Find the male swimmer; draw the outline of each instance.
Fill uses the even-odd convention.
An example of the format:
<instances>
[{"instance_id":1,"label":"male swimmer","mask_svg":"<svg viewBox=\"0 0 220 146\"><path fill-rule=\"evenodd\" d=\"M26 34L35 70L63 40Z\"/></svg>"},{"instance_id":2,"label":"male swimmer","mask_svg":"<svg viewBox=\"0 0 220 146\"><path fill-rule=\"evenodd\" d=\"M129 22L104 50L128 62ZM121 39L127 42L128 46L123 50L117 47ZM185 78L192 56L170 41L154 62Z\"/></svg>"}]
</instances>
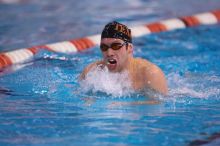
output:
<instances>
[{"instance_id":1,"label":"male swimmer","mask_svg":"<svg viewBox=\"0 0 220 146\"><path fill-rule=\"evenodd\" d=\"M132 87L136 91L155 91L163 95L166 95L168 91L167 86L166 79L161 69L157 66L146 59L136 58L133 57L133 49L131 31L128 27L123 24L114 21L107 24L104 28L101 35L101 40L100 49L103 55L103 59L99 61L94 62L87 66L81 74L80 77L81 80L84 80L89 72L98 67L100 68L107 67L110 72L115 73L119 73L124 71L128 72Z\"/></svg>"}]
</instances>

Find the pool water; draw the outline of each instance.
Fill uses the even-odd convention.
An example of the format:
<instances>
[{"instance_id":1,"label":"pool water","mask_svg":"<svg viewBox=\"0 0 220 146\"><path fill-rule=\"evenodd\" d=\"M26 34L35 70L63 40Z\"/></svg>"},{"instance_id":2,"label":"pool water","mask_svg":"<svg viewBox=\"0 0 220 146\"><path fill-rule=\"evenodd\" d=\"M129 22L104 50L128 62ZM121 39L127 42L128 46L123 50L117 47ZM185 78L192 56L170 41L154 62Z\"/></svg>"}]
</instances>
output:
<instances>
[{"instance_id":1,"label":"pool water","mask_svg":"<svg viewBox=\"0 0 220 146\"><path fill-rule=\"evenodd\" d=\"M162 68L167 78L169 89L169 95L165 97L159 97L154 104L141 105L129 104L139 101L153 101L140 93L128 93L124 91L117 93L120 89L112 83L108 84L97 77L97 85L109 87L99 91L93 86L89 91L85 91L85 87L79 83L78 76L85 66L94 61L101 58L101 54L97 46L81 53L67 55L43 51L36 55L32 60L6 68L0 71L0 145L81 145L85 146L112 145L132 146L137 145L166 145L220 145L220 138L212 138L220 133L220 42L220 24L208 26L202 26L143 36L134 39L135 50L134 55L150 60ZM90 8L91 15L99 16L95 8L99 8L102 11L114 12L114 16L107 13L97 18L90 18L80 17L70 12L70 4L74 4L71 0L62 5L56 0L50 7L49 2L38 2L33 0L29 2L22 1L10 4L0 4L0 11L13 9L5 14L1 19L6 21L6 16L11 16L18 12L20 17L14 22L4 21L0 29L2 33L0 46L6 48L1 50L11 50L24 45L33 45L37 43L47 43L61 39L72 39L68 37L78 37L98 33L106 22L116 18L120 21L129 24L143 23L180 14L175 8L170 9L170 13L162 13L176 2L170 0L166 3L157 1L135 1L122 6L124 10L131 9L130 14L115 14L120 7L103 7L111 2L93 3ZM218 0L205 4L187 1L185 5L179 6L180 9L190 5L185 14L206 10L220 6ZM63 19L61 26L65 23L69 29L72 24L74 30L56 29L60 24L50 24L48 18L59 20L65 14L74 19L67 18ZM19 21L26 19L30 22L28 15L38 19L46 18L44 22L39 22L35 25L31 26ZM71 6L77 10L92 2L87 1L83 3L80 2ZM17 25L28 29L21 33L12 25ZM85 27L89 23L95 28L90 31ZM202 6L197 9L192 10L192 4ZM79 23L84 25L74 24L75 18L79 19ZM35 14L41 10L46 13L44 17L42 13ZM25 36L28 32L32 33L31 37ZM85 16L86 10L79 15ZM24 12L30 11L24 18ZM42 33L42 27L48 28ZM157 8L165 8L158 12ZM53 25L51 33L49 25ZM86 30L81 29L77 31L80 26ZM34 29L36 33L28 30ZM146 12L146 18L144 16L143 12ZM110 87L115 89L110 91ZM61 15L56 16L59 12Z\"/></svg>"}]
</instances>

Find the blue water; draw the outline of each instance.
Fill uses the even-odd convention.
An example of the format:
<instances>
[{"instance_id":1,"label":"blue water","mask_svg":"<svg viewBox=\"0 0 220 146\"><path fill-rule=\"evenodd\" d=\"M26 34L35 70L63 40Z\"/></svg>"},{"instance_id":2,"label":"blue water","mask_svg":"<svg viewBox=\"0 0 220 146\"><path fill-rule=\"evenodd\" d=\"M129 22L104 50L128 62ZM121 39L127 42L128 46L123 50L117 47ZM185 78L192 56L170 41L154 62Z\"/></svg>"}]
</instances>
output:
<instances>
[{"instance_id":1,"label":"blue water","mask_svg":"<svg viewBox=\"0 0 220 146\"><path fill-rule=\"evenodd\" d=\"M196 140L208 140L214 134L220 132L220 45L220 24L208 26L202 26L140 37L134 39L135 56L147 59L160 66L165 73L169 87L169 96L157 99L161 103L149 105L125 105L116 103L130 103L138 101L152 100L139 93L119 96L114 96L107 91L99 92L85 92L78 82L78 76L86 65L102 57L98 46L84 52L70 55L54 53L43 51L36 55L33 60L4 69L0 73L0 145L81 145L85 146L114 145L132 146L137 145L176 145L189 145ZM20 1L23 3L0 4L0 47L2 51L57 41L70 39L99 33L105 23L114 19L131 25L145 23L175 16L180 16L214 9L220 5L218 1L191 2L187 0L181 5L171 0L165 2L157 1L134 1L130 2L122 1L114 5L114 1L110 2L97 1L93 2L88 1L82 2L66 1L62 4L58 1L39 2L33 0L29 1ZM220 145L220 139L215 139L205 145Z\"/></svg>"}]
</instances>

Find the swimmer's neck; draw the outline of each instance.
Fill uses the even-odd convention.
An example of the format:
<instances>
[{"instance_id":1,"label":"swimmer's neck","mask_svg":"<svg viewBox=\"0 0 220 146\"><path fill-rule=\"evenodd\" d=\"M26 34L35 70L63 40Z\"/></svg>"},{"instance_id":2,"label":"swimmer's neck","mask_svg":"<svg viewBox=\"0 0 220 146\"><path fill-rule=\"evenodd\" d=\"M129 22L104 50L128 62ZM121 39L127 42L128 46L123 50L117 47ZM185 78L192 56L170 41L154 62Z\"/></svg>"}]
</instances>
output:
<instances>
[{"instance_id":1,"label":"swimmer's neck","mask_svg":"<svg viewBox=\"0 0 220 146\"><path fill-rule=\"evenodd\" d=\"M127 61L124 67L124 69L123 67L121 71L126 71L127 69L127 71L131 69L132 67L132 65L134 61L134 57L133 56L129 56L131 57L128 57Z\"/></svg>"}]
</instances>

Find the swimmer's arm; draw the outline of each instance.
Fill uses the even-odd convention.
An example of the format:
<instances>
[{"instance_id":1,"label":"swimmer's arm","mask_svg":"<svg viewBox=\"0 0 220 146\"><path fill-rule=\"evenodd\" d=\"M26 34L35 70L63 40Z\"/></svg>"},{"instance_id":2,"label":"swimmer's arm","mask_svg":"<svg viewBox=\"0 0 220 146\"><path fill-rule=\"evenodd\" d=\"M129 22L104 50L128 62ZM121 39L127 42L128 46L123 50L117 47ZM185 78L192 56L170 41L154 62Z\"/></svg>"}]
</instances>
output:
<instances>
[{"instance_id":1,"label":"swimmer's arm","mask_svg":"<svg viewBox=\"0 0 220 146\"><path fill-rule=\"evenodd\" d=\"M79 78L79 80L84 80L89 71L92 71L90 70L97 66L97 64L100 62L98 61L93 63L92 63L87 66L80 75Z\"/></svg>"},{"instance_id":2,"label":"swimmer's arm","mask_svg":"<svg viewBox=\"0 0 220 146\"><path fill-rule=\"evenodd\" d=\"M84 69L80 75L79 78L79 80L84 80L85 78L85 77L89 71L92 67L92 64L89 65L85 68Z\"/></svg>"},{"instance_id":3,"label":"swimmer's arm","mask_svg":"<svg viewBox=\"0 0 220 146\"><path fill-rule=\"evenodd\" d=\"M151 89L153 90L151 91L155 91L158 92L163 95L167 95L168 91L166 79L164 74L160 68L155 65L152 64L150 68L151 69L144 69L145 79L144 83L146 88Z\"/></svg>"}]
</instances>

